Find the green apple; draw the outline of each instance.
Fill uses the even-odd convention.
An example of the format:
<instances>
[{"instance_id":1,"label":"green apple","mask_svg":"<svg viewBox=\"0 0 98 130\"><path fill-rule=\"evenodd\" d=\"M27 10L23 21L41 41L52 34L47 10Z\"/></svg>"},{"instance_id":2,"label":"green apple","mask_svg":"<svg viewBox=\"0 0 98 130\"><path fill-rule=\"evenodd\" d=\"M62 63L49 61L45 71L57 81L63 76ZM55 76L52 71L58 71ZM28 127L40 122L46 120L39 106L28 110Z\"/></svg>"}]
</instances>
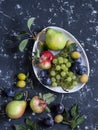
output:
<instances>
[{"instance_id":1,"label":"green apple","mask_svg":"<svg viewBox=\"0 0 98 130\"><path fill-rule=\"evenodd\" d=\"M6 107L6 113L9 118L13 119L17 119L21 117L24 113L27 105L27 102L25 101L18 101L14 100L10 102L9 102Z\"/></svg>"},{"instance_id":2,"label":"green apple","mask_svg":"<svg viewBox=\"0 0 98 130\"><path fill-rule=\"evenodd\" d=\"M64 33L54 29L50 28L49 27L46 31L45 35L46 39L46 44L48 48L52 50L57 50L55 51L63 49L65 47L66 43L66 37Z\"/></svg>"}]
</instances>

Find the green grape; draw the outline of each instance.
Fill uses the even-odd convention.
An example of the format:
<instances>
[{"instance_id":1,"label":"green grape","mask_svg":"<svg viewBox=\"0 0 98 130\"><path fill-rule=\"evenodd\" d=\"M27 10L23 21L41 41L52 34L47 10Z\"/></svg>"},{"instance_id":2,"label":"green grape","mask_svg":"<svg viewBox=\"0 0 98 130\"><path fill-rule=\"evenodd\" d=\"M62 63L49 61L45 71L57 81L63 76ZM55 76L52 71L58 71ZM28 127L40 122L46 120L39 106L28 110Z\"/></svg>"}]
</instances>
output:
<instances>
[{"instance_id":1,"label":"green grape","mask_svg":"<svg viewBox=\"0 0 98 130\"><path fill-rule=\"evenodd\" d=\"M72 78L71 77L67 77L66 81L71 82Z\"/></svg>"},{"instance_id":2,"label":"green grape","mask_svg":"<svg viewBox=\"0 0 98 130\"><path fill-rule=\"evenodd\" d=\"M56 82L52 82L52 87L56 87L57 85L57 83Z\"/></svg>"},{"instance_id":3,"label":"green grape","mask_svg":"<svg viewBox=\"0 0 98 130\"><path fill-rule=\"evenodd\" d=\"M66 72L62 71L61 74L61 75L63 78L66 74Z\"/></svg>"},{"instance_id":4,"label":"green grape","mask_svg":"<svg viewBox=\"0 0 98 130\"><path fill-rule=\"evenodd\" d=\"M74 74L72 77L73 80L76 80L77 78Z\"/></svg>"},{"instance_id":5,"label":"green grape","mask_svg":"<svg viewBox=\"0 0 98 130\"><path fill-rule=\"evenodd\" d=\"M57 59L55 59L57 58L53 59L52 63L55 64L57 64Z\"/></svg>"},{"instance_id":6,"label":"green grape","mask_svg":"<svg viewBox=\"0 0 98 130\"><path fill-rule=\"evenodd\" d=\"M77 81L73 81L72 84L74 86L76 86L78 84Z\"/></svg>"},{"instance_id":7,"label":"green grape","mask_svg":"<svg viewBox=\"0 0 98 130\"><path fill-rule=\"evenodd\" d=\"M61 64L61 68L62 70L66 68L66 65L65 64Z\"/></svg>"},{"instance_id":8,"label":"green grape","mask_svg":"<svg viewBox=\"0 0 98 130\"><path fill-rule=\"evenodd\" d=\"M71 63L69 62L67 62L66 65L68 68L71 67Z\"/></svg>"},{"instance_id":9,"label":"green grape","mask_svg":"<svg viewBox=\"0 0 98 130\"><path fill-rule=\"evenodd\" d=\"M68 72L68 76L72 78L74 75L74 73L70 71Z\"/></svg>"},{"instance_id":10,"label":"green grape","mask_svg":"<svg viewBox=\"0 0 98 130\"><path fill-rule=\"evenodd\" d=\"M51 79L52 82L55 82L56 80L55 76L54 78L53 76Z\"/></svg>"},{"instance_id":11,"label":"green grape","mask_svg":"<svg viewBox=\"0 0 98 130\"><path fill-rule=\"evenodd\" d=\"M62 77L58 74L56 76L57 81L58 80Z\"/></svg>"},{"instance_id":12,"label":"green grape","mask_svg":"<svg viewBox=\"0 0 98 130\"><path fill-rule=\"evenodd\" d=\"M60 65L57 65L55 68L56 71L59 71L61 69Z\"/></svg>"},{"instance_id":13,"label":"green grape","mask_svg":"<svg viewBox=\"0 0 98 130\"><path fill-rule=\"evenodd\" d=\"M61 64L63 63L63 57L58 57L58 63Z\"/></svg>"},{"instance_id":14,"label":"green grape","mask_svg":"<svg viewBox=\"0 0 98 130\"><path fill-rule=\"evenodd\" d=\"M53 70L51 70L50 73L51 76L55 76L56 74L57 73Z\"/></svg>"},{"instance_id":15,"label":"green grape","mask_svg":"<svg viewBox=\"0 0 98 130\"><path fill-rule=\"evenodd\" d=\"M64 68L63 69L64 72L68 72L68 68L66 67Z\"/></svg>"},{"instance_id":16,"label":"green grape","mask_svg":"<svg viewBox=\"0 0 98 130\"><path fill-rule=\"evenodd\" d=\"M68 61L67 57L66 59L65 57L63 60L64 63L67 63Z\"/></svg>"}]
</instances>

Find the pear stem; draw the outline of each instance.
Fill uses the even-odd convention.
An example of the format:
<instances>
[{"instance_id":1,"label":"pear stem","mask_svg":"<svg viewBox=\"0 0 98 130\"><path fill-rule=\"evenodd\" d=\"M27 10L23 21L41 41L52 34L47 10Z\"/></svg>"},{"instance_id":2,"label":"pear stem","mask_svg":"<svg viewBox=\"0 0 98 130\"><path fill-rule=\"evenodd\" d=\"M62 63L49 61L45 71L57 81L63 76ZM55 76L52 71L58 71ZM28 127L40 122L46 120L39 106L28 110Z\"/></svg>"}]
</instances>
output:
<instances>
[{"instance_id":1,"label":"pear stem","mask_svg":"<svg viewBox=\"0 0 98 130\"><path fill-rule=\"evenodd\" d=\"M28 95L28 91L25 91L25 101L27 101Z\"/></svg>"},{"instance_id":2,"label":"pear stem","mask_svg":"<svg viewBox=\"0 0 98 130\"><path fill-rule=\"evenodd\" d=\"M39 32L35 35L33 35L33 39L36 41L38 38L38 36L39 38L41 34L46 32L44 31L46 30L43 30Z\"/></svg>"}]
</instances>

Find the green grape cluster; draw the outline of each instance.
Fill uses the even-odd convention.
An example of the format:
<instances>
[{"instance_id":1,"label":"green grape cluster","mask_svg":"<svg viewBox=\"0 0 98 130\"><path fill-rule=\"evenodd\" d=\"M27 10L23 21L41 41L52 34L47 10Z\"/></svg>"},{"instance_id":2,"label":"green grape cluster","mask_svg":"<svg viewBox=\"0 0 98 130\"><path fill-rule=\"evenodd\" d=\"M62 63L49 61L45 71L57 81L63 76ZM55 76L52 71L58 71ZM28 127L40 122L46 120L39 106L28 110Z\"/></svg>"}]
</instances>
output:
<instances>
[{"instance_id":1,"label":"green grape cluster","mask_svg":"<svg viewBox=\"0 0 98 130\"><path fill-rule=\"evenodd\" d=\"M60 86L64 89L71 89L75 86L77 85L78 81L77 77L76 76L73 72L70 71L71 63L68 58L66 54L66 56L62 54L65 52L61 53L61 56L60 54L55 57L52 62L53 63L52 67L50 71L50 77L52 82L51 86L53 87Z\"/></svg>"}]
</instances>

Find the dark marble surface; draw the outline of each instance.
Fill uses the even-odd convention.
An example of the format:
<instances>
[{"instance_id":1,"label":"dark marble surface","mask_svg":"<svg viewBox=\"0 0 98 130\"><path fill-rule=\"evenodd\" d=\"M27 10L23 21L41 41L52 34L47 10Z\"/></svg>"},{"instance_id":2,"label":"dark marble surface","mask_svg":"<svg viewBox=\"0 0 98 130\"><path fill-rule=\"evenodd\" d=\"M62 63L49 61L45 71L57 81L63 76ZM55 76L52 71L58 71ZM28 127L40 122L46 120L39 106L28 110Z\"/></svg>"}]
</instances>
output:
<instances>
[{"instance_id":1,"label":"dark marble surface","mask_svg":"<svg viewBox=\"0 0 98 130\"><path fill-rule=\"evenodd\" d=\"M27 29L26 24L27 20L32 16L36 18L36 19L32 27L33 32L37 32L45 27L50 26L48 25L58 26L63 28L70 32L79 40L81 44L84 48L87 54L89 60L90 66L90 79L88 83L79 91L72 94L64 94L63 102L66 108L70 108L73 104L77 102L80 107L81 113L85 114L86 120L83 125L82 125L76 129L81 130L98 130L98 0L0 0L0 87L6 87L4 88L11 87L18 91L15 87L16 80L15 75L20 72L24 72L26 73L29 71L31 75L34 82L34 88L33 90L28 87L26 89L30 91L29 96L30 98L36 94L40 92L45 93L50 91L42 86L38 81L33 73L32 66L28 58L31 54L32 49L33 45L33 41L29 42L29 43L24 53L19 52L18 48L19 42L15 37L22 29ZM32 111L28 110L21 119L13 120L0 116L0 129L5 130L13 130L13 124L24 124L24 119L29 117L33 120L37 120L42 117L47 115L46 113L38 115L33 113ZM61 125L56 125L51 128L47 128L47 130L55 130L64 129L69 130L69 128L65 126ZM9 100L12 100L7 98L1 97L0 100L0 106L6 105ZM56 102L60 102L62 95L57 93L51 92L57 95ZM44 130L44 128L38 125L38 130Z\"/></svg>"}]
</instances>

